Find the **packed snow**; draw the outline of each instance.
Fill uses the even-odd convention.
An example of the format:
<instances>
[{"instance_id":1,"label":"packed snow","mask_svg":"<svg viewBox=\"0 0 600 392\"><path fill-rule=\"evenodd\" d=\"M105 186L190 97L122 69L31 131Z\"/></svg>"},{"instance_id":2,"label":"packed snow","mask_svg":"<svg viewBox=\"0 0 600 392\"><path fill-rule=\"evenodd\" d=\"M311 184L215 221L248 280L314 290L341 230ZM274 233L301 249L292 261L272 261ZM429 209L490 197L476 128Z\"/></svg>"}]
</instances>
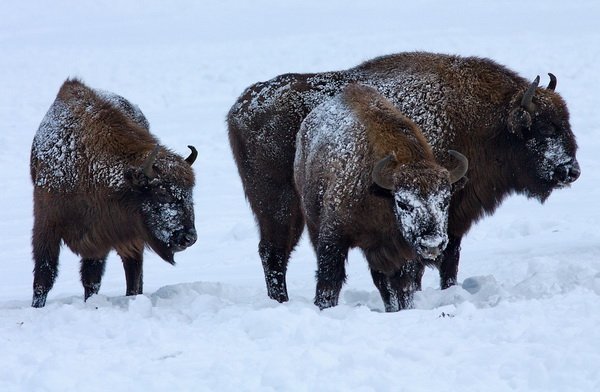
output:
<instances>
[{"instance_id":1,"label":"packed snow","mask_svg":"<svg viewBox=\"0 0 600 392\"><path fill-rule=\"evenodd\" d=\"M348 0L177 1L1 1L0 120L0 244L0 391L288 391L459 391L600 391L600 207L599 111L600 5L597 1L485 1L363 2ZM558 77L557 90L568 103L582 175L570 188L555 191L544 204L513 195L493 215L479 222L463 240L458 285L441 292L436 271L428 270L412 310L386 314L360 251L351 251L340 305L320 312L313 304L315 257L306 237L293 253L287 276L290 301L283 305L268 299L258 252L258 234L228 145L225 116L237 97L252 83L290 72L315 72L349 68L376 56L413 49L489 57L530 79L551 72ZM171 266L149 251L145 254L144 295L125 297L125 277L117 254L110 254L100 293L84 303L77 257L63 247L58 278L44 309L31 309L33 263L31 258L32 196L29 162L32 139L66 77L79 77L91 87L117 93L139 106L162 143L185 157L188 144L198 148L194 197L198 240L193 247L176 255L177 266Z\"/></svg>"}]
</instances>

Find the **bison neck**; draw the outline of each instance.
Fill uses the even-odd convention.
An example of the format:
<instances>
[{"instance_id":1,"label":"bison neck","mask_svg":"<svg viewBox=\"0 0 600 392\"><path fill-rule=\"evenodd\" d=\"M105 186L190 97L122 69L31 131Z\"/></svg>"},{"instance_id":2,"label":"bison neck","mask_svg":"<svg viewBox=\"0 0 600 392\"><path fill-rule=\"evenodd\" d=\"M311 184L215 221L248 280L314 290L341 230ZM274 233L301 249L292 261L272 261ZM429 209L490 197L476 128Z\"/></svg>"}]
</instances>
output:
<instances>
[{"instance_id":1,"label":"bison neck","mask_svg":"<svg viewBox=\"0 0 600 392\"><path fill-rule=\"evenodd\" d=\"M497 136L503 134L506 130L490 132L490 137L468 142L479 150L466 156L474 157L469 161L468 181L462 189L458 190L452 199L448 223L449 233L460 238L470 229L471 225L486 215L491 215L507 196L520 190L514 175L523 168L516 167L513 158L509 152L512 150L510 143L505 137ZM470 153L465 142L465 155ZM456 148L462 147L459 142Z\"/></svg>"},{"instance_id":2,"label":"bison neck","mask_svg":"<svg viewBox=\"0 0 600 392\"><path fill-rule=\"evenodd\" d=\"M390 237L381 237L370 247L366 248L362 248L363 253L368 261L370 269L384 273L386 275L391 276L402 268L407 261L415 259L415 254L410 249L409 245L405 242L401 236L397 235Z\"/></svg>"},{"instance_id":3,"label":"bison neck","mask_svg":"<svg viewBox=\"0 0 600 392\"><path fill-rule=\"evenodd\" d=\"M353 246L358 247L363 251L371 269L390 275L398 271L404 265L407 260L415 259L416 255L410 245L406 242L397 226L398 224L392 209L392 203L389 199L379 196L371 196L366 204L374 207L363 216L368 217L350 226L359 230L350 233Z\"/></svg>"}]
</instances>

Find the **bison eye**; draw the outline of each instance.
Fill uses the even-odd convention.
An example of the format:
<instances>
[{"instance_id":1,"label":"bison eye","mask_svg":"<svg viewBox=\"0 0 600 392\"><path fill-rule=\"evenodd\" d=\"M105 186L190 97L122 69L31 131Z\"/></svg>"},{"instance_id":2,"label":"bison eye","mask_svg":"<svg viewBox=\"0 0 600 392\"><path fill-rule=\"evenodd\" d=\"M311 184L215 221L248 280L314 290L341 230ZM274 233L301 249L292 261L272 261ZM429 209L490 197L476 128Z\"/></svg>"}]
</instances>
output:
<instances>
[{"instance_id":1,"label":"bison eye","mask_svg":"<svg viewBox=\"0 0 600 392\"><path fill-rule=\"evenodd\" d=\"M555 134L556 132L556 127L553 125L545 125L540 128L540 134L543 136L551 136Z\"/></svg>"},{"instance_id":2,"label":"bison eye","mask_svg":"<svg viewBox=\"0 0 600 392\"><path fill-rule=\"evenodd\" d=\"M160 203L167 203L172 202L172 198L165 188L161 187L159 187L155 192L154 196L155 196L156 201Z\"/></svg>"},{"instance_id":3,"label":"bison eye","mask_svg":"<svg viewBox=\"0 0 600 392\"><path fill-rule=\"evenodd\" d=\"M400 200L396 200L396 204L398 208L404 211L411 212L412 212L414 208L411 205L404 202Z\"/></svg>"}]
</instances>

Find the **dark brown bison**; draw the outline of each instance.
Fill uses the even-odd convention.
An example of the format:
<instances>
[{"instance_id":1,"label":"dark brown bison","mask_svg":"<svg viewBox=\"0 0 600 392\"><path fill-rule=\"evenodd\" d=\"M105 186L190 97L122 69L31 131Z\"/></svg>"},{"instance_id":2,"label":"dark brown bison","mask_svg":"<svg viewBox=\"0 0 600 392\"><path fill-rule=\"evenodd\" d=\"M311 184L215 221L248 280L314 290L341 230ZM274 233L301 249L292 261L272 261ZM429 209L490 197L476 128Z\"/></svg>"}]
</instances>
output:
<instances>
[{"instance_id":1,"label":"dark brown bison","mask_svg":"<svg viewBox=\"0 0 600 392\"><path fill-rule=\"evenodd\" d=\"M114 94L91 89L77 80L67 80L62 86L54 102L42 121L33 141L31 153L31 175L34 187L33 257L35 261L32 306L42 308L57 276L59 251L62 241L75 253L81 256L81 276L85 299L98 292L108 253L114 248L122 259L127 283L126 295L134 295L142 292L142 260L144 247L148 246L169 263L174 263L174 253L191 246L196 240L192 194L194 175L191 166L198 154L191 145L192 154L185 160L159 144L158 140L149 132L147 120L139 109L124 98Z\"/></svg>"},{"instance_id":2,"label":"dark brown bison","mask_svg":"<svg viewBox=\"0 0 600 392\"><path fill-rule=\"evenodd\" d=\"M557 79L552 76L547 88L538 87L539 77L532 84L511 70L488 59L418 52L411 52L380 57L348 70L313 74L285 74L268 81L252 85L241 95L228 114L229 139L247 197L260 229L259 253L263 264L269 297L281 301L288 300L285 277L289 255L299 239L303 226L299 195L295 189L293 175L296 136L301 123L311 110L340 91L347 83L356 82L372 86L421 127L439 162L444 165L448 163L447 151L452 148L468 156L472 167L467 184L452 196L448 226L449 244L441 256L440 276L442 289L456 282L461 239L473 223L486 214L492 214L506 196L517 192L544 202L554 189L567 186L578 178L580 171L575 155L577 147L569 122L569 116L565 101L554 91ZM423 269L417 264L409 265L399 275L411 274L418 286ZM387 278L376 274L375 280Z\"/></svg>"},{"instance_id":3,"label":"dark brown bison","mask_svg":"<svg viewBox=\"0 0 600 392\"><path fill-rule=\"evenodd\" d=\"M410 260L420 257L419 261L432 264L448 243L447 228L448 210L452 191L451 185L463 177L468 167L467 158L454 151L449 152L460 160L460 164L451 172L439 165L419 128L373 88L350 83L340 94L316 107L304 120L297 137L297 147L294 166L294 176L310 237L317 254L317 284L315 302L321 309L337 305L340 291L346 277L345 264L349 248L358 247L364 252L371 270L391 278ZM410 280L392 281L391 287L384 281L375 278L387 311L396 311L411 305L415 285Z\"/></svg>"}]
</instances>

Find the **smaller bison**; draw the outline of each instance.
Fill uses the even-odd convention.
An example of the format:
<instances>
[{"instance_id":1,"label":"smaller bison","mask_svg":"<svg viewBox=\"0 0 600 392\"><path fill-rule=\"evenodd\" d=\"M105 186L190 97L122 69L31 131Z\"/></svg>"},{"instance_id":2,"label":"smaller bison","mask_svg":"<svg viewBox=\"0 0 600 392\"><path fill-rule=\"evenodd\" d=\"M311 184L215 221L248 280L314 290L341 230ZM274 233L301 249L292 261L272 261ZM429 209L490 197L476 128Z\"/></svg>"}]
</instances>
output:
<instances>
[{"instance_id":1,"label":"smaller bison","mask_svg":"<svg viewBox=\"0 0 600 392\"><path fill-rule=\"evenodd\" d=\"M393 280L397 272L412 265L406 261L418 258L427 265L433 265L448 243L447 228L448 211L453 184L464 176L468 167L467 158L455 151L448 152L460 162L451 172L438 164L419 127L405 116L373 88L351 83L340 94L316 107L303 121L298 135L294 169L295 180L310 237L316 251L318 268L315 304L322 309L337 305L340 291L345 279L345 262L349 248L360 247L365 255L387 311L396 311L410 306L415 289L413 281L407 278Z\"/></svg>"},{"instance_id":2,"label":"smaller bison","mask_svg":"<svg viewBox=\"0 0 600 392\"><path fill-rule=\"evenodd\" d=\"M185 249L196 242L192 193L194 174L191 166L197 156L196 148L189 146L192 152L186 160L163 147L148 129L148 122L138 107L118 95L89 88L77 80L66 80L59 91L57 97L42 121L33 141L31 153L31 176L34 187L34 221L32 241L34 262L33 307L43 307L56 278L58 270L58 260L61 243L65 243L74 253L81 256L81 276L85 299L98 292L108 253L114 249L122 258L127 284L126 295L142 294L142 260L144 248L149 247L167 262L174 264L174 253Z\"/></svg>"}]
</instances>

